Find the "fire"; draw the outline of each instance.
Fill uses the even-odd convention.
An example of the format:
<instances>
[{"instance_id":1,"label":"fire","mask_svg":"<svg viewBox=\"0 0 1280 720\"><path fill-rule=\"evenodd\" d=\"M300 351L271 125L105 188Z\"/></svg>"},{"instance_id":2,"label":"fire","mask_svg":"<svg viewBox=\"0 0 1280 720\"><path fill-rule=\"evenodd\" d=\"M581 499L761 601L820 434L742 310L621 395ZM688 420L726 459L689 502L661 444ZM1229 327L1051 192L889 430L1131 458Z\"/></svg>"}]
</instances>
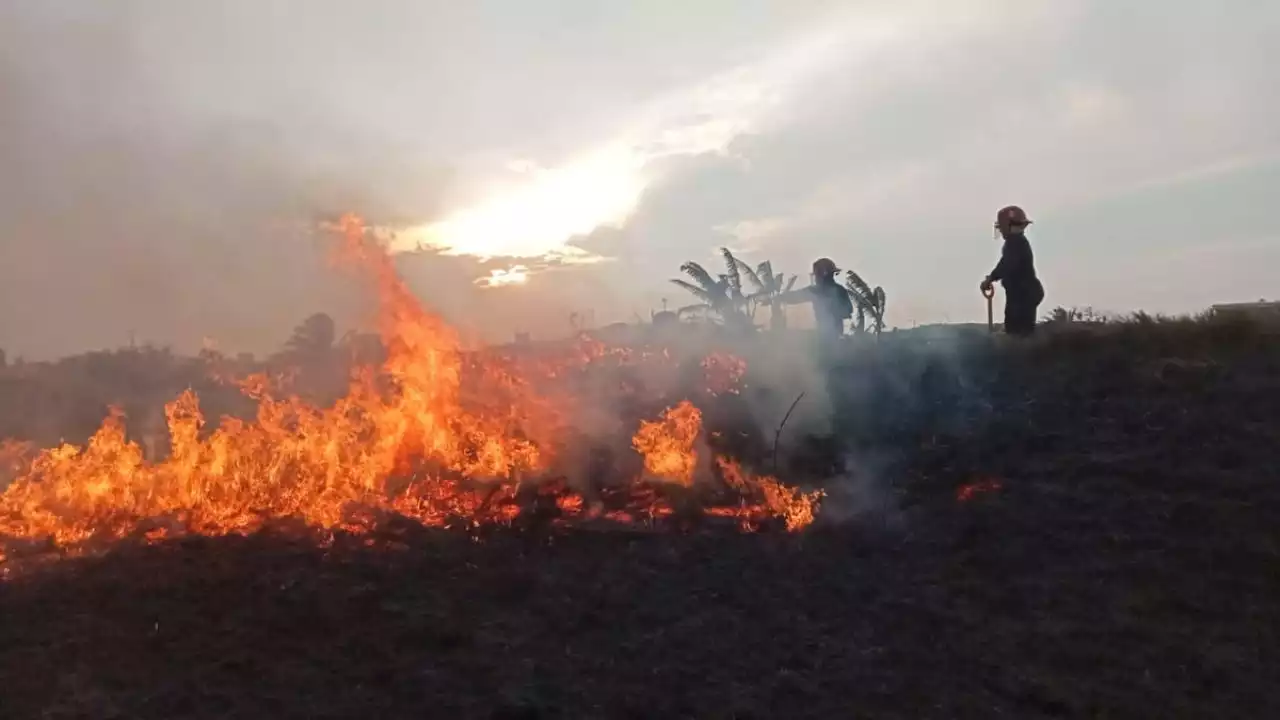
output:
<instances>
[{"instance_id":1,"label":"fire","mask_svg":"<svg viewBox=\"0 0 1280 720\"><path fill-rule=\"evenodd\" d=\"M706 375L707 389L712 395L731 394L736 394L740 392L740 386L747 368L745 361L740 358L730 354L717 352L706 357L701 363Z\"/></svg>"},{"instance_id":2,"label":"fire","mask_svg":"<svg viewBox=\"0 0 1280 720\"><path fill-rule=\"evenodd\" d=\"M1002 484L999 480L993 479L986 479L960 486L957 490L956 495L957 502L967 502L982 494L995 492L1002 489Z\"/></svg>"},{"instance_id":3,"label":"fire","mask_svg":"<svg viewBox=\"0 0 1280 720\"><path fill-rule=\"evenodd\" d=\"M814 521L819 504L824 495L823 491L817 490L806 492L786 486L771 476L754 477L745 471L737 462L718 456L717 463L727 485L745 495L758 494L763 502L763 506L769 514L782 518L789 530L796 531L807 527Z\"/></svg>"},{"instance_id":4,"label":"fire","mask_svg":"<svg viewBox=\"0 0 1280 720\"><path fill-rule=\"evenodd\" d=\"M166 405L170 452L161 460L149 463L139 445L127 438L124 415L114 410L83 448L67 444L28 456L0 498L0 539L51 540L59 547L73 550L92 540L110 540L138 533L154 538L185 532L213 535L252 531L275 519L294 518L320 530L360 530L361 517L391 512L434 526L459 517L475 523L508 521L518 514L515 489L527 478L549 478L567 438L575 399L541 392L537 383L564 371L549 367L532 373L492 355L464 351L455 330L423 308L396 272L390 258L355 216L342 219L342 256L370 279L379 299L379 333L387 351L383 366L355 371L346 395L329 407L315 407L293 396L278 397L266 377L241 380L241 390L259 403L252 422L229 417L210 427L194 392L187 391ZM698 467L709 458L702 446L701 412L686 400L667 410L658 421L642 422L632 441L648 477L689 487L698 479ZM812 522L820 495L789 490L772 478L753 479L729 460L719 459L726 484L742 496L731 513L754 521L774 515L795 531ZM553 503L564 517L587 514L587 504L579 494L564 489ZM632 497L652 509L662 504L637 484ZM13 464L20 453L10 449L4 462ZM616 517L635 517L634 511L614 511ZM585 362L600 350L584 350Z\"/></svg>"},{"instance_id":5,"label":"fire","mask_svg":"<svg viewBox=\"0 0 1280 720\"><path fill-rule=\"evenodd\" d=\"M665 411L661 420L655 422L643 421L633 440L633 446L644 458L644 467L647 474L657 479L673 482L686 487L693 486L699 456L695 446L701 432L702 413L687 400Z\"/></svg>"}]
</instances>

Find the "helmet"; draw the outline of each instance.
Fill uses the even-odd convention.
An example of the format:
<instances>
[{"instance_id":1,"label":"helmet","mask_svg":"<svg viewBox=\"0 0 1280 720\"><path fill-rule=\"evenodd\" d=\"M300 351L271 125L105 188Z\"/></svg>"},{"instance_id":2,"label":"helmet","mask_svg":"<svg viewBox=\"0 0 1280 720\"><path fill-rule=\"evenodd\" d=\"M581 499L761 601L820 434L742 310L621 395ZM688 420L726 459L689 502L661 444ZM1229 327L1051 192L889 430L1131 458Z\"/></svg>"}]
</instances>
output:
<instances>
[{"instance_id":1,"label":"helmet","mask_svg":"<svg viewBox=\"0 0 1280 720\"><path fill-rule=\"evenodd\" d=\"M833 275L839 271L834 262L830 259L825 257L819 259L813 263L813 273L818 276L828 276Z\"/></svg>"},{"instance_id":2,"label":"helmet","mask_svg":"<svg viewBox=\"0 0 1280 720\"><path fill-rule=\"evenodd\" d=\"M1006 228L1018 225L1029 225L1032 221L1029 220L1024 210L1020 206L1012 205L1003 208L998 211L995 226L998 228Z\"/></svg>"}]
</instances>

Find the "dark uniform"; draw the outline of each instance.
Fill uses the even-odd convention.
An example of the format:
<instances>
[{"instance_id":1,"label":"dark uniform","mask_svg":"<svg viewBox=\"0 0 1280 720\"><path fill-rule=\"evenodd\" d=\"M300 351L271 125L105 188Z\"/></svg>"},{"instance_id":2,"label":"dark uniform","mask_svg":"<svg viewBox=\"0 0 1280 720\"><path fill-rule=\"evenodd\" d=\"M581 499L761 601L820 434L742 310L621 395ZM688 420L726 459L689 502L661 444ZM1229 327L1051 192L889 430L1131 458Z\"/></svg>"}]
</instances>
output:
<instances>
[{"instance_id":1,"label":"dark uniform","mask_svg":"<svg viewBox=\"0 0 1280 720\"><path fill-rule=\"evenodd\" d=\"M815 323L818 334L828 339L841 336L844 332L844 321L852 316L852 303L847 290L833 281L816 283L808 289L812 296L812 302L815 314Z\"/></svg>"},{"instance_id":2,"label":"dark uniform","mask_svg":"<svg viewBox=\"0 0 1280 720\"><path fill-rule=\"evenodd\" d=\"M818 359L821 366L829 367L837 361L844 331L844 321L853 315L853 305L848 290L836 281L837 266L828 258L821 258L813 264L813 285L779 295L778 302L789 305L806 302L812 305L814 312Z\"/></svg>"},{"instance_id":3,"label":"dark uniform","mask_svg":"<svg viewBox=\"0 0 1280 720\"><path fill-rule=\"evenodd\" d=\"M822 258L813 264L814 277L813 285L806 289L814 310L816 330L821 341L831 341L844 335L844 321L852 316L853 308L848 291L836 281L835 276L838 270L830 259Z\"/></svg>"},{"instance_id":4,"label":"dark uniform","mask_svg":"<svg viewBox=\"0 0 1280 720\"><path fill-rule=\"evenodd\" d=\"M1025 336L1033 334L1038 316L1038 307L1044 299L1045 292L1036 272L1033 251L1025 235L1025 228L1030 222L1020 207L1010 206L1001 210L997 216L996 227L1004 238L1002 253L997 265L983 282L984 289L996 282L1001 282L1005 290L1005 332L1010 335Z\"/></svg>"}]
</instances>

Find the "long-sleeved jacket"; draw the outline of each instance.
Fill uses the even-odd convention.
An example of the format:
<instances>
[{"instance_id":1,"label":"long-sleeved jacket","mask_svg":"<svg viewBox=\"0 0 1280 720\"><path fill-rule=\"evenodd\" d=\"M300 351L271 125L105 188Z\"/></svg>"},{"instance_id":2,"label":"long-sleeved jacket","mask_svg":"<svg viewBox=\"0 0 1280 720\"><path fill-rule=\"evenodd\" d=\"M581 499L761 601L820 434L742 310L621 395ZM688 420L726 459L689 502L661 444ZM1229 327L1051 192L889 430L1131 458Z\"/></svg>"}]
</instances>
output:
<instances>
[{"instance_id":1,"label":"long-sleeved jacket","mask_svg":"<svg viewBox=\"0 0 1280 720\"><path fill-rule=\"evenodd\" d=\"M843 321L852 316L853 308L852 301L847 290L833 281L829 280L781 294L777 298L780 303L789 305L804 302L810 302L814 308L816 326L820 334L827 336L840 336L843 332Z\"/></svg>"},{"instance_id":2,"label":"long-sleeved jacket","mask_svg":"<svg viewBox=\"0 0 1280 720\"><path fill-rule=\"evenodd\" d=\"M1015 235L1005 239L1000 260L989 276L989 280L1001 282L1009 296L1043 299L1043 290L1036 273L1033 252L1025 235Z\"/></svg>"},{"instance_id":3,"label":"long-sleeved jacket","mask_svg":"<svg viewBox=\"0 0 1280 720\"><path fill-rule=\"evenodd\" d=\"M827 335L838 336L843 334L843 321L852 316L853 306L847 290L843 287L833 282L814 284L808 289L812 296L812 301L815 313L815 320L818 330Z\"/></svg>"}]
</instances>

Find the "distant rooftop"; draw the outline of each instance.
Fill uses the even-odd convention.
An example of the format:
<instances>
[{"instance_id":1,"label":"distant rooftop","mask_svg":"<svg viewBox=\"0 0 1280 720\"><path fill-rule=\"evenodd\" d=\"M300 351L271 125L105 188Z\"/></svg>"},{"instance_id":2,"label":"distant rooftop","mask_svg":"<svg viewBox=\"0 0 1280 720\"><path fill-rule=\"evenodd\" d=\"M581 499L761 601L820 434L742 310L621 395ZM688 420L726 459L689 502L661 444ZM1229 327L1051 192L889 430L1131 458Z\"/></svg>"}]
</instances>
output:
<instances>
[{"instance_id":1,"label":"distant rooftop","mask_svg":"<svg viewBox=\"0 0 1280 720\"><path fill-rule=\"evenodd\" d=\"M1261 300L1254 302L1226 303L1216 304L1210 307L1215 311L1280 311L1280 301L1272 301Z\"/></svg>"}]
</instances>

